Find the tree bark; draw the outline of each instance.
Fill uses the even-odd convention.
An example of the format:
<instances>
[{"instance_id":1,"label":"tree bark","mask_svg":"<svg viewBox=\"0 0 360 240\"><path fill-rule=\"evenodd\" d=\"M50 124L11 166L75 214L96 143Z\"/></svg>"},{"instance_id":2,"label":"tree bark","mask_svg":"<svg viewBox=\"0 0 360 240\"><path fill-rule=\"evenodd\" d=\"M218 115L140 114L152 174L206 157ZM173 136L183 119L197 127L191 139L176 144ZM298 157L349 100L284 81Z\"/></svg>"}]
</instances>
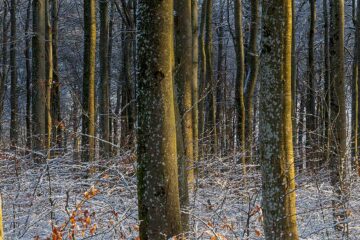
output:
<instances>
[{"instance_id":1,"label":"tree bark","mask_svg":"<svg viewBox=\"0 0 360 240\"><path fill-rule=\"evenodd\" d=\"M138 123L137 133L138 139L138 189L140 232L140 238L144 240L151 239L166 239L181 233L181 225L178 178L177 147L176 141L175 102L172 73L173 67L173 35L174 31L173 14L173 1L148 0L138 0L137 5L137 53L138 65L137 78L138 82L137 91Z\"/></svg>"},{"instance_id":2,"label":"tree bark","mask_svg":"<svg viewBox=\"0 0 360 240\"><path fill-rule=\"evenodd\" d=\"M95 126L96 122L95 109L95 71L96 49L96 0L84 0L84 53L83 80L83 99L82 103L83 107L82 122L82 161L87 161L92 162L95 158Z\"/></svg>"},{"instance_id":3,"label":"tree bark","mask_svg":"<svg viewBox=\"0 0 360 240\"><path fill-rule=\"evenodd\" d=\"M290 240L299 239L296 221L296 207L295 178L292 127L291 65L292 25L292 0L278 0L263 3L263 42L260 87L260 121L259 125L260 129L259 137L260 141L260 157L262 165L263 206L265 237L267 239L279 239Z\"/></svg>"}]
</instances>

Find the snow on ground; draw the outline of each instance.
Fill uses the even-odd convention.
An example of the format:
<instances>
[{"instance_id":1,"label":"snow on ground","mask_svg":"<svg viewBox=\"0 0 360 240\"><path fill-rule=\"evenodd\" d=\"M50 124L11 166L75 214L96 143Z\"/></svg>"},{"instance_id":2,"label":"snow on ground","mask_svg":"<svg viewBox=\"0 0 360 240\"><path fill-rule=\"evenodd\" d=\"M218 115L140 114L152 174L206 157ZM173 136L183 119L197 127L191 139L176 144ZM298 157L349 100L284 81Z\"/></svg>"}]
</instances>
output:
<instances>
[{"instance_id":1,"label":"snow on ground","mask_svg":"<svg viewBox=\"0 0 360 240\"><path fill-rule=\"evenodd\" d=\"M28 157L17 158L7 153L0 153L0 188L3 198L3 214L6 239L48 239L63 229L64 239L101 239L135 239L138 235L136 178L135 171L135 156L130 152L125 152L119 157L106 161L101 161L94 163L100 170L90 177L85 177L91 165L73 161L72 154L49 161L47 165L35 166ZM243 178L242 169L236 162L236 156L227 158L215 158L199 162L199 174L196 191L191 195L191 216L190 231L193 239L253 239L263 239L261 204L261 178L256 166L249 166L248 178ZM327 173L323 171L311 177L305 174L297 176L298 223L301 239L315 240L336 239L360 239L360 180L352 180L348 211L350 215L349 224L349 236L342 236L334 231L331 206L332 194Z\"/></svg>"}]
</instances>

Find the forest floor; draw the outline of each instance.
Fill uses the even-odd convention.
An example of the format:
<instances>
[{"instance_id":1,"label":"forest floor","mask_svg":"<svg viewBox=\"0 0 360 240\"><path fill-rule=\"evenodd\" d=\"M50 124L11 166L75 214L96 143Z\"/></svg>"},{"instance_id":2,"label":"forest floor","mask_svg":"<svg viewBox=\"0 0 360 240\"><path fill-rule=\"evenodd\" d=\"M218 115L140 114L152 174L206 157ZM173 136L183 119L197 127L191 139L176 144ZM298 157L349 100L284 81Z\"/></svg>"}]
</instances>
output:
<instances>
[{"instance_id":1,"label":"forest floor","mask_svg":"<svg viewBox=\"0 0 360 240\"><path fill-rule=\"evenodd\" d=\"M64 239L136 239L138 235L136 179L135 170L135 156L130 152L124 152L120 156L107 161L95 162L100 171L88 178L83 178L91 166L80 162L74 163L71 154L50 161L44 166L35 166L28 157L16 157L8 153L0 153L0 188L3 198L3 214L6 239L58 239L52 236L62 233ZM236 164L237 155L225 158L211 158L199 163L199 174L196 191L191 195L191 208L189 213L191 217L190 228L192 239L251 239L263 239L261 200L261 178L256 166L248 166L249 173L245 180L242 176L242 167ZM299 174L297 178L297 208L299 231L301 239L315 240L336 239L360 239L360 180L351 181L350 199L348 203L349 221L349 237L335 232L331 209L332 195L327 172L323 171L315 175Z\"/></svg>"}]
</instances>

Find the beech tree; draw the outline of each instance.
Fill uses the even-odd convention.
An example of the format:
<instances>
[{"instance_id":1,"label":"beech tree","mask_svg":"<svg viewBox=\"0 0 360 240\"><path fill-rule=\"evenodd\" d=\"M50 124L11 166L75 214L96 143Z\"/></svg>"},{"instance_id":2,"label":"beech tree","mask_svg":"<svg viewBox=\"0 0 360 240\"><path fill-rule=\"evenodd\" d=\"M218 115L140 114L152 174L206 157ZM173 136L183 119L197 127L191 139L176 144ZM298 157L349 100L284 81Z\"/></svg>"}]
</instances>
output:
<instances>
[{"instance_id":1,"label":"beech tree","mask_svg":"<svg viewBox=\"0 0 360 240\"><path fill-rule=\"evenodd\" d=\"M260 153L262 177L262 192L263 198L262 203L264 218L264 227L266 239L299 239L296 221L295 169L294 164L292 117L291 70L292 18L292 0L274 0L276 1L263 2L263 37L260 85L260 134Z\"/></svg>"},{"instance_id":2,"label":"beech tree","mask_svg":"<svg viewBox=\"0 0 360 240\"><path fill-rule=\"evenodd\" d=\"M138 67L137 74L138 84L137 89L138 127L137 131L138 141L137 153L138 157L138 200L140 227L140 238L144 240L151 239L165 239L181 233L181 224L178 179L177 146L176 140L175 101L172 75L173 67L173 37L174 32L173 9L173 1L156 1L138 0L137 5L137 51Z\"/></svg>"}]
</instances>

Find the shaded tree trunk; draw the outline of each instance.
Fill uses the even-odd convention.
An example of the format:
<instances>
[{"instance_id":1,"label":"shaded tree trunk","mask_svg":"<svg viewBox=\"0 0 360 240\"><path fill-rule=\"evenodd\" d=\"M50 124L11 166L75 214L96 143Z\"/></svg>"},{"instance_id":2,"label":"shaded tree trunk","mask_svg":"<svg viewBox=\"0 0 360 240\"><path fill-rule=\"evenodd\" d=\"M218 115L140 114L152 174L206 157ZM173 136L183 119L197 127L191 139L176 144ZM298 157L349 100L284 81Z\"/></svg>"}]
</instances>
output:
<instances>
[{"instance_id":1,"label":"shaded tree trunk","mask_svg":"<svg viewBox=\"0 0 360 240\"><path fill-rule=\"evenodd\" d=\"M25 28L25 50L24 54L25 54L26 76L26 115L25 119L26 129L26 152L30 152L31 146L31 131L32 133L31 126L31 74L32 76L31 69L31 64L30 47L31 49L30 27L31 1L28 2L26 17Z\"/></svg>"}]
</instances>

